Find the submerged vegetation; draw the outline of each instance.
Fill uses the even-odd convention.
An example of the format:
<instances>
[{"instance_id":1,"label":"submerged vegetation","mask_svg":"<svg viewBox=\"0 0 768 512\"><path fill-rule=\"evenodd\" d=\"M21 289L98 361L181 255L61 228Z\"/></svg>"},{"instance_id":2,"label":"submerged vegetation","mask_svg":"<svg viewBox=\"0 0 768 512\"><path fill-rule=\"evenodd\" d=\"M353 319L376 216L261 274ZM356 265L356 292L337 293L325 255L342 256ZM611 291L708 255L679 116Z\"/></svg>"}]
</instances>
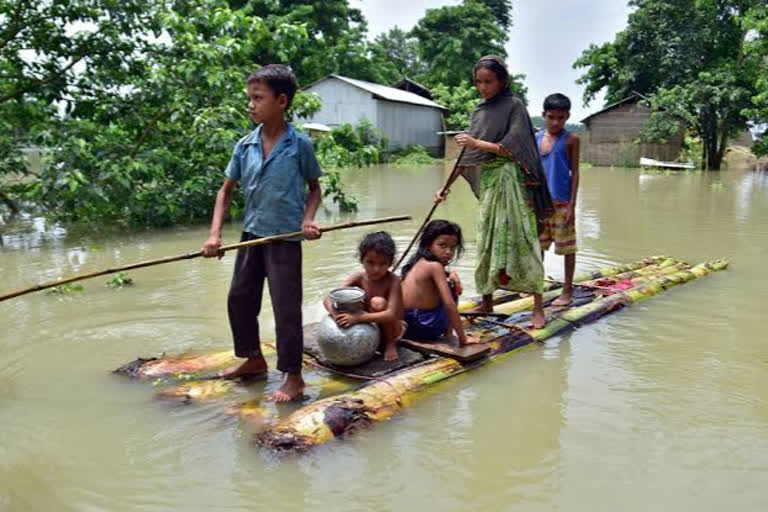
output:
<instances>
[{"instance_id":1,"label":"submerged vegetation","mask_svg":"<svg viewBox=\"0 0 768 512\"><path fill-rule=\"evenodd\" d=\"M315 139L314 145L317 157L322 167L332 169L369 166L381 162L388 145L387 139L374 128L370 121L365 119L354 126L348 123L334 129L325 136Z\"/></svg>"},{"instance_id":2,"label":"submerged vegetation","mask_svg":"<svg viewBox=\"0 0 768 512\"><path fill-rule=\"evenodd\" d=\"M393 153L389 163L396 166L413 166L433 164L439 160L433 157L420 145L412 145Z\"/></svg>"},{"instance_id":3,"label":"submerged vegetation","mask_svg":"<svg viewBox=\"0 0 768 512\"><path fill-rule=\"evenodd\" d=\"M66 295L70 294L74 292L79 292L84 290L83 286L79 284L66 283L61 285L49 288L45 293L49 295Z\"/></svg>"},{"instance_id":4,"label":"submerged vegetation","mask_svg":"<svg viewBox=\"0 0 768 512\"><path fill-rule=\"evenodd\" d=\"M115 289L122 288L127 286L131 286L134 284L133 279L123 272L120 272L109 279L105 284L105 286Z\"/></svg>"},{"instance_id":5,"label":"submerged vegetation","mask_svg":"<svg viewBox=\"0 0 768 512\"><path fill-rule=\"evenodd\" d=\"M330 197L342 212L356 211L358 207L357 199L348 194L344 189L340 169L347 168L369 166L381 162L388 145L387 139L375 129L369 121L365 119L354 126L347 123L332 130L326 135L315 139L314 144L317 157L324 170L324 175L321 179L324 197Z\"/></svg>"}]
</instances>

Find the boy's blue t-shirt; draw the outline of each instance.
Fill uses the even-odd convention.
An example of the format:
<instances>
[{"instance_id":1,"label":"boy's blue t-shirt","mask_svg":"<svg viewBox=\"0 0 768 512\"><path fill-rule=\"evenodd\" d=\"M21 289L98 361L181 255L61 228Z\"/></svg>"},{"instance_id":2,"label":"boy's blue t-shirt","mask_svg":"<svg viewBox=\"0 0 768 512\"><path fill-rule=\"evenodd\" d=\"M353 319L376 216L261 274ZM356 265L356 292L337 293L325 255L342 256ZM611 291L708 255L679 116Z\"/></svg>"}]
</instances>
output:
<instances>
[{"instance_id":1,"label":"boy's blue t-shirt","mask_svg":"<svg viewBox=\"0 0 768 512\"><path fill-rule=\"evenodd\" d=\"M301 230L305 207L305 181L322 177L322 171L315 156L311 140L304 134L297 133L289 122L285 132L266 159L264 159L261 138L261 125L237 143L226 171L226 177L239 181L245 200L245 213L243 230L259 237L268 236Z\"/></svg>"},{"instance_id":2,"label":"boy's blue t-shirt","mask_svg":"<svg viewBox=\"0 0 768 512\"><path fill-rule=\"evenodd\" d=\"M561 134L555 142L549 153L540 155L550 193L553 199L563 202L570 202L572 181L571 168L566 149L566 143L569 133L567 130L562 130ZM539 152L541 152L541 144L544 134L544 130L541 130L536 133L536 141Z\"/></svg>"}]
</instances>

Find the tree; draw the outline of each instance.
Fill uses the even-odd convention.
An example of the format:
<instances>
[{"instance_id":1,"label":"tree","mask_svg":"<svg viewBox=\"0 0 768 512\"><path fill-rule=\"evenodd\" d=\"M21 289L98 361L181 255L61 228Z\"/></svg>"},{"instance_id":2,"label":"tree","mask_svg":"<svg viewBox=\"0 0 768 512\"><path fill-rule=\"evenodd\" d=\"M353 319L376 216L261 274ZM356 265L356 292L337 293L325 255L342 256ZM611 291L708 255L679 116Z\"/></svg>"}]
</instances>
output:
<instances>
[{"instance_id":1,"label":"tree","mask_svg":"<svg viewBox=\"0 0 768 512\"><path fill-rule=\"evenodd\" d=\"M99 71L108 69L116 81L133 72L137 56L157 26L146 0L127 0L119 2L76 0L65 2L43 2L28 0L0 0L0 134L0 200L13 211L18 211L17 199L4 183L3 175L25 174L29 171L19 148L35 144L35 134L39 125L45 125L59 106L68 101L73 94L88 95L93 89L102 85L114 86L116 82L106 84L95 82L94 78Z\"/></svg>"},{"instance_id":2,"label":"tree","mask_svg":"<svg viewBox=\"0 0 768 512\"><path fill-rule=\"evenodd\" d=\"M607 103L618 101L634 91L650 96L654 112L644 137L652 139L665 138L683 126L698 135L703 143L703 163L710 168L719 170L729 138L744 130L747 125L746 109L757 92L757 61L745 52L747 29L745 23L745 14L760 4L761 0L631 0L629 4L635 8L629 18L627 28L618 34L614 41L599 46L591 45L575 63L574 68L588 68L578 82L585 85L584 101L587 105L599 91L605 89Z\"/></svg>"},{"instance_id":3,"label":"tree","mask_svg":"<svg viewBox=\"0 0 768 512\"><path fill-rule=\"evenodd\" d=\"M411 35L396 26L387 32L378 35L370 46L371 59L376 75L376 82L391 85L407 77L420 77L426 72L426 67L418 54L418 41Z\"/></svg>"},{"instance_id":4,"label":"tree","mask_svg":"<svg viewBox=\"0 0 768 512\"><path fill-rule=\"evenodd\" d=\"M512 27L512 5L510 0L474 0L487 6L492 12L498 24L502 30L507 31Z\"/></svg>"},{"instance_id":5,"label":"tree","mask_svg":"<svg viewBox=\"0 0 768 512\"><path fill-rule=\"evenodd\" d=\"M164 36L149 45L131 75L123 77L118 90L95 89L86 94L72 92L74 105L63 119L51 121L52 127L42 140L50 150L49 161L29 194L37 204L45 206L48 214L67 221L108 222L136 225L167 225L207 218L235 141L245 134L250 125L245 109L245 79L254 67L252 55L260 49L266 52L291 54L297 50L288 43L306 38L303 27L286 24L274 33L264 20L230 9L223 0L187 0L172 7L162 7L153 13L162 24ZM320 106L316 99L302 95L295 99L294 109L315 110ZM235 215L242 205L239 199L234 202ZM105 70L103 82L111 75Z\"/></svg>"},{"instance_id":6,"label":"tree","mask_svg":"<svg viewBox=\"0 0 768 512\"><path fill-rule=\"evenodd\" d=\"M427 86L442 84L448 86L457 86L471 82L471 70L478 58L486 54L495 54L505 58L504 44L508 38L496 21L493 11L486 5L474 0L469 0L457 5L426 10L425 16L417 23L412 32L418 41L419 55L427 67L426 73L418 79Z\"/></svg>"},{"instance_id":7,"label":"tree","mask_svg":"<svg viewBox=\"0 0 768 512\"><path fill-rule=\"evenodd\" d=\"M745 26L748 31L746 50L748 57L755 61L758 68L757 93L752 99L752 104L744 112L758 127L762 134L752 147L756 155L768 155L768 4L763 3L752 8L745 17Z\"/></svg>"},{"instance_id":8,"label":"tree","mask_svg":"<svg viewBox=\"0 0 768 512\"><path fill-rule=\"evenodd\" d=\"M364 80L372 80L376 78L375 70L368 56L369 50L367 40L367 24L360 10L349 6L348 0L228 0L232 9L242 9L247 15L259 17L264 20L272 32L285 25L296 26L303 25L308 36L298 43L295 54L288 55L265 52L261 49L252 56L258 63L290 62L301 84L311 83L331 73L336 73Z\"/></svg>"}]
</instances>

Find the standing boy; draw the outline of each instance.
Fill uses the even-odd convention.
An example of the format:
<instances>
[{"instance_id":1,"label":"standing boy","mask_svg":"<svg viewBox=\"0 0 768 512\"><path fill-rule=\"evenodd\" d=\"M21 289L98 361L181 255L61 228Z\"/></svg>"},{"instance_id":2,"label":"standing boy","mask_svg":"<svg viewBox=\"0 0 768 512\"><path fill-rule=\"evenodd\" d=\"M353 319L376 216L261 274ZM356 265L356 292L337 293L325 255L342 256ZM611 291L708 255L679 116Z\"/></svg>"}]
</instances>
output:
<instances>
[{"instance_id":1,"label":"standing boy","mask_svg":"<svg viewBox=\"0 0 768 512\"><path fill-rule=\"evenodd\" d=\"M565 278L561 296L552 303L555 305L569 305L572 299L572 286L575 264L575 254L577 250L575 230L575 210L579 178L579 154L580 142L578 137L565 129L565 125L570 116L571 102L565 95L557 93L548 96L544 101L543 114L547 127L536 134L536 138L549 189L555 209L554 215L549 218L540 235L540 243L542 251L547 251L554 239L556 254L565 256Z\"/></svg>"},{"instance_id":2,"label":"standing boy","mask_svg":"<svg viewBox=\"0 0 768 512\"><path fill-rule=\"evenodd\" d=\"M313 151L312 143L305 135L296 133L284 117L297 89L297 81L291 70L284 65L267 65L254 72L247 80L248 114L259 127L236 143L223 185L217 194L209 237L203 245L203 255L209 257L220 256L222 221L230 204L233 191L239 181L245 197L245 215L241 241L301 230L305 239L317 239L322 235L314 219L321 197L318 179L322 173ZM304 384L301 373L303 344L302 325L302 256L300 240L277 242L238 250L228 300L228 314L234 341L235 356L247 359L242 364L220 374L225 378L248 376L266 376L267 364L261 352L258 321L265 278L268 282L274 312L277 340L277 368L286 374L283 384L270 398L278 402L294 400L302 395ZM305 182L309 190L305 200Z\"/></svg>"}]
</instances>

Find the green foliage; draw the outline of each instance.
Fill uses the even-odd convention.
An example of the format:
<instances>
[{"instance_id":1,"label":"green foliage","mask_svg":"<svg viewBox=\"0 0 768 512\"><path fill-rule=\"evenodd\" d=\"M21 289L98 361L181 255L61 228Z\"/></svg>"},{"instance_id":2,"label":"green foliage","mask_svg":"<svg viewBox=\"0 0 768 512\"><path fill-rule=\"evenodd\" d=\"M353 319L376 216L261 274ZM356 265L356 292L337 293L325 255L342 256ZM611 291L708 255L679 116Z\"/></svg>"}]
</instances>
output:
<instances>
[{"instance_id":1,"label":"green foliage","mask_svg":"<svg viewBox=\"0 0 768 512\"><path fill-rule=\"evenodd\" d=\"M402 148L394 152L390 160L390 164L397 166L414 166L432 164L439 160L434 158L425 150L423 146L417 145L411 145L405 148Z\"/></svg>"},{"instance_id":2,"label":"green foliage","mask_svg":"<svg viewBox=\"0 0 768 512\"><path fill-rule=\"evenodd\" d=\"M481 100L474 87L470 85L450 86L439 84L431 89L433 100L437 103L447 108L450 112L445 118L446 129L452 131L459 131L468 129L470 122L471 113Z\"/></svg>"},{"instance_id":3,"label":"green foliage","mask_svg":"<svg viewBox=\"0 0 768 512\"><path fill-rule=\"evenodd\" d=\"M105 284L105 286L115 289L122 288L127 286L131 286L134 284L133 279L127 276L127 274L120 272L108 280Z\"/></svg>"},{"instance_id":4,"label":"green foliage","mask_svg":"<svg viewBox=\"0 0 768 512\"><path fill-rule=\"evenodd\" d=\"M330 197L333 203L337 204L341 212L353 212L358 210L358 203L357 199L346 193L344 189L341 174L338 170L325 170L322 179L323 197Z\"/></svg>"},{"instance_id":5,"label":"green foliage","mask_svg":"<svg viewBox=\"0 0 768 512\"><path fill-rule=\"evenodd\" d=\"M24 200L57 220L82 222L93 225L164 226L209 218L211 206L236 140L253 128L245 112L244 80L255 67L271 62L289 62L304 85L332 72L388 84L407 76L434 86L443 81L447 87L438 94L453 110L448 124L465 128L477 98L467 81L476 58L483 53L504 54L503 47L511 20L509 0L466 0L458 6L429 10L411 34L396 27L369 43L365 18L346 0L126 0L119 2L80 0L44 2L0 0L0 206L16 213ZM337 168L367 166L381 161L388 144L369 124L345 126L316 142L317 153L328 174L324 181L325 193L344 209L355 208L355 200L345 195ZM288 117L305 118L320 108L319 98L299 92ZM20 149L32 146L47 148L41 171L32 173ZM243 211L242 199L238 193L231 207L234 216ZM518 75L512 88L525 97L525 89ZM9 175L22 184L9 186Z\"/></svg>"},{"instance_id":6,"label":"green foliage","mask_svg":"<svg viewBox=\"0 0 768 512\"><path fill-rule=\"evenodd\" d=\"M752 99L752 103L744 112L755 124L763 130L762 135L754 144L752 148L753 152L759 156L768 155L768 5L764 2L753 7L744 18L744 26L748 30L748 34L745 51L747 56L756 63L758 76L757 81L756 93Z\"/></svg>"},{"instance_id":7,"label":"green foliage","mask_svg":"<svg viewBox=\"0 0 768 512\"><path fill-rule=\"evenodd\" d=\"M684 162L693 162L698 168L702 167L703 144L700 138L694 137L689 134L687 134L684 138L682 145L679 161Z\"/></svg>"},{"instance_id":8,"label":"green foliage","mask_svg":"<svg viewBox=\"0 0 768 512\"><path fill-rule=\"evenodd\" d=\"M404 78L423 76L427 69L418 52L418 41L410 34L396 26L387 32L377 36L370 46L372 64L375 71L375 82L392 86Z\"/></svg>"},{"instance_id":9,"label":"green foliage","mask_svg":"<svg viewBox=\"0 0 768 512\"><path fill-rule=\"evenodd\" d=\"M379 163L388 145L386 138L378 133L368 120L363 120L357 126L353 126L348 123L334 129L327 135L315 140L315 149L317 157L323 168L333 168L364 167Z\"/></svg>"},{"instance_id":10,"label":"green foliage","mask_svg":"<svg viewBox=\"0 0 768 512\"><path fill-rule=\"evenodd\" d=\"M483 4L491 10L498 24L502 30L507 31L512 27L512 4L510 0L474 0L479 3Z\"/></svg>"},{"instance_id":11,"label":"green foliage","mask_svg":"<svg viewBox=\"0 0 768 512\"><path fill-rule=\"evenodd\" d=\"M497 23L491 8L476 0L469 0L457 5L441 7L427 10L425 15L417 24L411 32L418 41L419 55L427 67L427 73L418 80L431 88L439 84L449 86L458 86L472 82L472 68L479 57L486 54L494 54L504 57L506 53L504 48L507 38L506 34Z\"/></svg>"},{"instance_id":12,"label":"green foliage","mask_svg":"<svg viewBox=\"0 0 768 512\"><path fill-rule=\"evenodd\" d=\"M327 135L314 140L315 151L318 159L324 170L324 175L321 179L324 197L330 197L334 203L338 205L341 211L357 211L358 201L344 191L341 174L337 169L369 166L381 162L388 145L386 138L379 133L368 120L364 120L354 127L348 123L334 129Z\"/></svg>"},{"instance_id":13,"label":"green foliage","mask_svg":"<svg viewBox=\"0 0 768 512\"><path fill-rule=\"evenodd\" d=\"M18 211L18 196L5 183L4 177L8 175L25 175L30 172L20 149L35 144L37 131L56 113L56 102L66 101L72 93L88 95L97 85L93 79L96 71L108 71L116 77L131 73L135 64L137 51L144 47L157 26L147 8L147 0L127 0L119 2L93 2L89 0L70 0L66 2L35 2L19 0L0 0L0 119L0 201L13 212Z\"/></svg>"},{"instance_id":14,"label":"green foliage","mask_svg":"<svg viewBox=\"0 0 768 512\"><path fill-rule=\"evenodd\" d=\"M61 285L55 286L46 290L46 294L51 295L66 295L70 294L74 292L79 292L84 290L83 286L79 284L66 283Z\"/></svg>"},{"instance_id":15,"label":"green foliage","mask_svg":"<svg viewBox=\"0 0 768 512\"><path fill-rule=\"evenodd\" d=\"M308 36L296 41L296 46L287 53L281 43L273 48L255 48L251 60L262 63L279 62L289 62L304 86L331 73L336 73L364 80L373 80L377 78L375 68L368 57L367 24L360 10L349 6L348 0L230 0L229 4L236 9L242 8L246 14L264 19L270 32L274 32L281 27L304 27Z\"/></svg>"},{"instance_id":16,"label":"green foliage","mask_svg":"<svg viewBox=\"0 0 768 512\"><path fill-rule=\"evenodd\" d=\"M221 0L191 0L183 4L183 10L161 10L155 15L162 20L169 41L156 41L145 55L141 67L123 81L120 96L107 89L77 97L69 115L44 135L44 144L52 149L39 181L30 191L30 197L56 217L63 220L161 226L204 219L210 216L212 200L223 179L223 173L231 154L233 142L245 134L250 124L245 112L244 79L252 70L251 55L256 48L294 52L292 45L306 37L303 27L281 26L282 39L274 37L262 20L232 10ZM295 100L293 110L304 115L317 110L320 102L314 97L300 93ZM241 197L237 194L233 206L234 213L242 210Z\"/></svg>"},{"instance_id":17,"label":"green foliage","mask_svg":"<svg viewBox=\"0 0 768 512\"><path fill-rule=\"evenodd\" d=\"M591 45L573 65L587 70L578 82L585 85L584 102L588 103L601 90L606 89L606 101L610 103L623 99L635 91L650 96L654 112L644 137L648 140L663 140L680 130L681 125L703 140L702 160L708 168L719 169L729 138L743 131L747 125L747 115L756 115L749 108L760 95L762 75L760 68L765 66L766 50L756 43L750 44L749 29L759 33L759 18L765 15L764 0L631 0L630 5L635 8L629 18L627 28L618 34L614 41L599 46Z\"/></svg>"}]
</instances>

